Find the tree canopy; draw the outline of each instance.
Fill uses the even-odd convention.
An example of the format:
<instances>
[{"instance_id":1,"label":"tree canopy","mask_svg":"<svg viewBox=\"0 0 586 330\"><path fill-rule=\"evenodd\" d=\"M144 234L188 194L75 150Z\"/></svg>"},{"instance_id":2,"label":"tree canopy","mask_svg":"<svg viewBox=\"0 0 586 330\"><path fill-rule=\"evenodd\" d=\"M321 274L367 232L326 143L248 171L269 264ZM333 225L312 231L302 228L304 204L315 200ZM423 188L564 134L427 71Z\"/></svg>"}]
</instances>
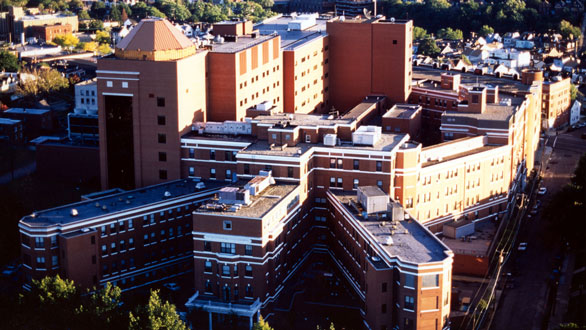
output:
<instances>
[{"instance_id":1,"label":"tree canopy","mask_svg":"<svg viewBox=\"0 0 586 330\"><path fill-rule=\"evenodd\" d=\"M16 72L19 70L19 66L18 59L15 55L7 51L0 51L0 70L10 72Z\"/></svg>"},{"instance_id":2,"label":"tree canopy","mask_svg":"<svg viewBox=\"0 0 586 330\"><path fill-rule=\"evenodd\" d=\"M414 26L413 29L413 40L421 40L425 39L428 35L428 31L420 27Z\"/></svg>"},{"instance_id":3,"label":"tree canopy","mask_svg":"<svg viewBox=\"0 0 586 330\"><path fill-rule=\"evenodd\" d=\"M441 50L437 45L434 39L430 38L427 38L420 42L420 43L418 47L418 54L429 56L434 56L438 55L441 51Z\"/></svg>"},{"instance_id":4,"label":"tree canopy","mask_svg":"<svg viewBox=\"0 0 586 330\"><path fill-rule=\"evenodd\" d=\"M78 42L79 44L79 40L77 37L70 33L66 34L64 34L58 35L54 37L52 42L60 46L65 49L70 50L77 46Z\"/></svg>"},{"instance_id":5,"label":"tree canopy","mask_svg":"<svg viewBox=\"0 0 586 330\"><path fill-rule=\"evenodd\" d=\"M175 306L166 301L163 302L159 297L158 290L152 291L147 305L138 307L133 314L132 311L129 316L130 320L129 329L134 330L186 330L187 328L183 321L179 317L175 310Z\"/></svg>"}]
</instances>

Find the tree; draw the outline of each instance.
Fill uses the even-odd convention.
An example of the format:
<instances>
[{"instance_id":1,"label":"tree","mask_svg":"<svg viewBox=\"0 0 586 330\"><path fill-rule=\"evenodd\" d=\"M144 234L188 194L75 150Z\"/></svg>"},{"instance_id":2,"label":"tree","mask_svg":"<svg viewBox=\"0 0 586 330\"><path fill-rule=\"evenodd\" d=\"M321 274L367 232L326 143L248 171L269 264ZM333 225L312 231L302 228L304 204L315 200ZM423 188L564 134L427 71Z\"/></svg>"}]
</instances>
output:
<instances>
[{"instance_id":1,"label":"tree","mask_svg":"<svg viewBox=\"0 0 586 330\"><path fill-rule=\"evenodd\" d=\"M256 3L260 5L265 9L269 9L273 7L274 3L274 1L272 0L252 0Z\"/></svg>"},{"instance_id":2,"label":"tree","mask_svg":"<svg viewBox=\"0 0 586 330\"><path fill-rule=\"evenodd\" d=\"M487 25L483 25L479 31L478 34L483 37L485 37L494 33L494 29L491 27Z\"/></svg>"},{"instance_id":3,"label":"tree","mask_svg":"<svg viewBox=\"0 0 586 330\"><path fill-rule=\"evenodd\" d=\"M258 322L254 324L253 329L254 330L273 330L273 328L269 326L268 322L266 322L261 315Z\"/></svg>"},{"instance_id":4,"label":"tree","mask_svg":"<svg viewBox=\"0 0 586 330\"><path fill-rule=\"evenodd\" d=\"M422 40L426 38L428 34L427 30L424 29L420 27L414 26L413 31L413 40Z\"/></svg>"},{"instance_id":5,"label":"tree","mask_svg":"<svg viewBox=\"0 0 586 330\"><path fill-rule=\"evenodd\" d=\"M462 40L463 38L463 33L462 31L457 29L453 29L448 27L449 28L444 28L440 29L437 33L438 38L450 40Z\"/></svg>"},{"instance_id":6,"label":"tree","mask_svg":"<svg viewBox=\"0 0 586 330\"><path fill-rule=\"evenodd\" d=\"M0 51L0 70L4 71L13 72L18 72L19 68L18 58L16 56L9 52L4 50L5 51Z\"/></svg>"},{"instance_id":7,"label":"tree","mask_svg":"<svg viewBox=\"0 0 586 330\"><path fill-rule=\"evenodd\" d=\"M111 53L112 51L109 45L107 44L100 44L97 48L98 53L100 53L102 55L106 55Z\"/></svg>"},{"instance_id":8,"label":"tree","mask_svg":"<svg viewBox=\"0 0 586 330\"><path fill-rule=\"evenodd\" d=\"M107 31L103 31L97 30L99 31L96 31L95 41L100 44L110 44L111 40L110 37L110 33Z\"/></svg>"},{"instance_id":9,"label":"tree","mask_svg":"<svg viewBox=\"0 0 586 330\"><path fill-rule=\"evenodd\" d=\"M100 290L94 288L94 292L88 292L83 302L75 311L82 323L78 328L102 329L123 328L128 326L128 319L124 313L120 310L121 298L121 289L108 282L105 287Z\"/></svg>"},{"instance_id":10,"label":"tree","mask_svg":"<svg viewBox=\"0 0 586 330\"><path fill-rule=\"evenodd\" d=\"M138 307L135 312L129 314L130 323L129 324L129 329L134 330L140 330L144 329L149 330L186 330L187 328L176 312L175 307L167 301L163 302L159 297L158 290L152 291L147 305Z\"/></svg>"},{"instance_id":11,"label":"tree","mask_svg":"<svg viewBox=\"0 0 586 330\"><path fill-rule=\"evenodd\" d=\"M70 33L62 35L58 35L54 37L53 42L61 47L70 51L73 48L79 43L79 39L77 37Z\"/></svg>"},{"instance_id":12,"label":"tree","mask_svg":"<svg viewBox=\"0 0 586 330\"><path fill-rule=\"evenodd\" d=\"M112 6L111 10L110 11L110 18L111 20L120 22L121 20L121 12L118 6Z\"/></svg>"},{"instance_id":13,"label":"tree","mask_svg":"<svg viewBox=\"0 0 586 330\"><path fill-rule=\"evenodd\" d=\"M89 14L86 10L83 10L78 13L78 19L81 20L89 20L91 18Z\"/></svg>"},{"instance_id":14,"label":"tree","mask_svg":"<svg viewBox=\"0 0 586 330\"><path fill-rule=\"evenodd\" d=\"M84 43L83 46L82 50L88 52L94 52L97 50L98 44L95 42L86 42L88 43Z\"/></svg>"},{"instance_id":15,"label":"tree","mask_svg":"<svg viewBox=\"0 0 586 330\"><path fill-rule=\"evenodd\" d=\"M434 39L430 38L427 38L420 42L418 49L418 53L422 55L431 56L437 56L441 51L441 50L437 45Z\"/></svg>"},{"instance_id":16,"label":"tree","mask_svg":"<svg viewBox=\"0 0 586 330\"><path fill-rule=\"evenodd\" d=\"M559 25L559 31L562 36L567 39L576 39L581 37L581 31L579 27L574 26L569 22L565 20L562 20Z\"/></svg>"},{"instance_id":17,"label":"tree","mask_svg":"<svg viewBox=\"0 0 586 330\"><path fill-rule=\"evenodd\" d=\"M570 90L571 100L572 102L575 101L579 93L577 86L571 83Z\"/></svg>"},{"instance_id":18,"label":"tree","mask_svg":"<svg viewBox=\"0 0 586 330\"><path fill-rule=\"evenodd\" d=\"M17 94L35 101L50 94L51 93L69 87L69 83L67 79L62 76L61 73L53 69L40 69L42 70L25 71L22 75L30 77L26 79L22 79L16 90Z\"/></svg>"}]
</instances>

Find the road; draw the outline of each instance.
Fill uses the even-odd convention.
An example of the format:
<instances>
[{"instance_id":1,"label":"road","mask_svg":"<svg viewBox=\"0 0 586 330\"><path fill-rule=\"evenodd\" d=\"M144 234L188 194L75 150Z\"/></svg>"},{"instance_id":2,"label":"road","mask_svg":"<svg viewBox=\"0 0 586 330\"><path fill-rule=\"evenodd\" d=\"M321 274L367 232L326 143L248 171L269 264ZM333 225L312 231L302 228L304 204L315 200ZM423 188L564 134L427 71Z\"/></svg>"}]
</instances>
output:
<instances>
[{"instance_id":1,"label":"road","mask_svg":"<svg viewBox=\"0 0 586 330\"><path fill-rule=\"evenodd\" d=\"M555 285L552 290L548 284L556 263L556 256L562 256L561 242L550 235L547 222L538 215L531 218L525 217L519 233L518 242L526 242L528 247L525 251L519 251L515 249L503 273L511 272L512 276L507 276L510 285L504 291L495 317L492 323L491 329L519 329L536 330L547 329L548 315L551 305L546 304L549 295L555 298ZM586 132L586 127L574 132L550 137L547 143L553 150L548 166L544 169L542 187L546 187L548 191L545 196L538 196L542 203L541 210L546 205L549 199L569 181L579 158L586 150L586 141L580 139L580 134Z\"/></svg>"}]
</instances>

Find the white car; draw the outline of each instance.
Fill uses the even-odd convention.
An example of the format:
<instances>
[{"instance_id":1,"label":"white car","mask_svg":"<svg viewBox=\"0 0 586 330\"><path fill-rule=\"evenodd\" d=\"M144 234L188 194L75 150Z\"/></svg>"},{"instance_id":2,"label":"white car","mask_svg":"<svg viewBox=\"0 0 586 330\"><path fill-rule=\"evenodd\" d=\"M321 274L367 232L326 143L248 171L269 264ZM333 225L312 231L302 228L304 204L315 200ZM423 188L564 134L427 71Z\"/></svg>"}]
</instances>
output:
<instances>
[{"instance_id":1,"label":"white car","mask_svg":"<svg viewBox=\"0 0 586 330\"><path fill-rule=\"evenodd\" d=\"M547 192L547 188L545 187L541 187L540 189L539 187L538 194L539 195L545 195Z\"/></svg>"}]
</instances>

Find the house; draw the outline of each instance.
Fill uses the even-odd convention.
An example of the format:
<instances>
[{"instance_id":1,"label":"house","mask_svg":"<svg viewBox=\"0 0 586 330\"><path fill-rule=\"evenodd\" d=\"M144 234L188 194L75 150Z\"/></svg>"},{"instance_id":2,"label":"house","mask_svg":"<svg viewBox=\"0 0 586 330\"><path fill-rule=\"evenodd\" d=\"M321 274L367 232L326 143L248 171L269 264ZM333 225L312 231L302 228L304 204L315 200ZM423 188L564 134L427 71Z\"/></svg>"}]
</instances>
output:
<instances>
[{"instance_id":1,"label":"house","mask_svg":"<svg viewBox=\"0 0 586 330\"><path fill-rule=\"evenodd\" d=\"M570 112L570 120L569 124L572 125L573 125L579 122L580 120L580 112L582 107L581 103L577 100L576 99L572 105Z\"/></svg>"},{"instance_id":2,"label":"house","mask_svg":"<svg viewBox=\"0 0 586 330\"><path fill-rule=\"evenodd\" d=\"M480 49L474 49L468 48L464 50L462 54L466 56L469 60L470 62L474 63L478 63L483 61L488 58L489 54L490 53L486 50Z\"/></svg>"},{"instance_id":3,"label":"house","mask_svg":"<svg viewBox=\"0 0 586 330\"><path fill-rule=\"evenodd\" d=\"M520 38L520 34L517 32L509 32L505 34L503 38L503 43L505 48L510 48L515 46L516 40Z\"/></svg>"}]
</instances>

